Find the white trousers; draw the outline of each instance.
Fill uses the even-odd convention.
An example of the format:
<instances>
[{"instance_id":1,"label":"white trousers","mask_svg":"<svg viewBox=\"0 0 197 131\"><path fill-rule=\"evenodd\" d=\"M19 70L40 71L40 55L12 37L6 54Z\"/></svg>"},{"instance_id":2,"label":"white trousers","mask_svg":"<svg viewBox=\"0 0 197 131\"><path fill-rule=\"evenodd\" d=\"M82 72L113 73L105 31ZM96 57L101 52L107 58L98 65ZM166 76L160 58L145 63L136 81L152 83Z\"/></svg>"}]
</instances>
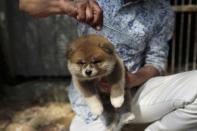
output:
<instances>
[{"instance_id":1,"label":"white trousers","mask_svg":"<svg viewBox=\"0 0 197 131\"><path fill-rule=\"evenodd\" d=\"M152 124L147 127L144 131L197 131L197 70L185 72L173 75L157 77L153 78L148 81L142 86L140 88L137 92L133 99L132 104L132 111L136 118L131 123L145 123L152 122ZM73 120L69 131L106 131L106 128L103 122L99 119L91 123L87 124L77 116Z\"/></svg>"}]
</instances>

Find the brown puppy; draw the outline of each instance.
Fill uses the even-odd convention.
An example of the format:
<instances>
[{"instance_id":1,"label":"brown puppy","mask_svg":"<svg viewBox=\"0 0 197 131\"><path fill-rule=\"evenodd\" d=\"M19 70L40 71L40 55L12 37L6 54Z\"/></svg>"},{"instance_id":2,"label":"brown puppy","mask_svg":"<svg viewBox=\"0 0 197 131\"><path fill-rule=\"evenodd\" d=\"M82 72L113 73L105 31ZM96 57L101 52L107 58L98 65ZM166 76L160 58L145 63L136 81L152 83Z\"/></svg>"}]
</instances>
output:
<instances>
[{"instance_id":1,"label":"brown puppy","mask_svg":"<svg viewBox=\"0 0 197 131\"><path fill-rule=\"evenodd\" d=\"M68 62L68 68L72 76L73 84L84 96L86 100L87 104L90 108L91 112L96 115L101 115L103 111L103 106L99 97L98 94L97 82L101 79L105 79L109 83L111 87L110 98L111 104L116 108L121 107L124 101L124 97L125 75L125 69L122 61L116 53L114 49L112 44L105 38L99 35L86 35L88 36L83 36L77 39L71 43L67 54Z\"/></svg>"}]
</instances>

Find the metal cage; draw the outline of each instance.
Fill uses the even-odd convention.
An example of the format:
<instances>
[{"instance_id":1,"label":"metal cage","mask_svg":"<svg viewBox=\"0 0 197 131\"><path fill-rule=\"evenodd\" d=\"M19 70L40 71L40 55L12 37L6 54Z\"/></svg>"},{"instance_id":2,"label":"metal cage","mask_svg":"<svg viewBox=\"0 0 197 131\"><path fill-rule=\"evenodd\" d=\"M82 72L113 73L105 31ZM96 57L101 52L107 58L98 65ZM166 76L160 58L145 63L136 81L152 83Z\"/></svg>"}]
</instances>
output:
<instances>
[{"instance_id":1,"label":"metal cage","mask_svg":"<svg viewBox=\"0 0 197 131\"><path fill-rule=\"evenodd\" d=\"M176 21L174 35L172 41L170 41L170 52L169 56L168 63L167 73L174 73L197 69L197 0L171 0L171 3L173 8L176 13Z\"/></svg>"}]
</instances>

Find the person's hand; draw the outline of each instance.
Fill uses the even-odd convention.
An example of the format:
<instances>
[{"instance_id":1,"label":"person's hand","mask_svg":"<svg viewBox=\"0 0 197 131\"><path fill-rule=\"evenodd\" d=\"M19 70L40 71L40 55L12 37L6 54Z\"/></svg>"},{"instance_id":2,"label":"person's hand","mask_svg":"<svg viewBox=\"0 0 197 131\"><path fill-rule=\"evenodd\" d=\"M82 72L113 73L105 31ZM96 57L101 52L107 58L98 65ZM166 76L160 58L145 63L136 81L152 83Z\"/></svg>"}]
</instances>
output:
<instances>
[{"instance_id":1,"label":"person's hand","mask_svg":"<svg viewBox=\"0 0 197 131\"><path fill-rule=\"evenodd\" d=\"M102 26L103 20L103 15L102 10L99 6L97 2L94 0L78 0L74 3L76 3L77 13L76 19L81 22L87 23L88 24L95 28L95 29L100 30Z\"/></svg>"},{"instance_id":2,"label":"person's hand","mask_svg":"<svg viewBox=\"0 0 197 131\"><path fill-rule=\"evenodd\" d=\"M125 88L131 88L142 85L145 82L151 78L156 77L154 76L158 76L160 75L159 72L154 66L150 65L147 65L141 68L135 73L126 72L125 77L126 82L125 84ZM98 82L98 87L102 92L106 93L110 93L111 89L110 85L108 84L106 80L103 79Z\"/></svg>"},{"instance_id":3,"label":"person's hand","mask_svg":"<svg viewBox=\"0 0 197 131\"><path fill-rule=\"evenodd\" d=\"M98 30L101 28L102 24L103 16L102 11L98 4L95 0L80 0L76 1L62 0L20 0L19 6L21 10L27 13L31 16L35 17L40 18L46 17L58 14L65 14L73 17L79 21L82 22L86 23Z\"/></svg>"},{"instance_id":4,"label":"person's hand","mask_svg":"<svg viewBox=\"0 0 197 131\"><path fill-rule=\"evenodd\" d=\"M126 72L125 80L126 82L124 87L127 88L131 88L135 86L136 85L137 77L135 75L128 72ZM98 81L98 85L97 83L99 89L101 92L109 94L111 91L111 87L110 86L105 79L100 79L102 80Z\"/></svg>"},{"instance_id":5,"label":"person's hand","mask_svg":"<svg viewBox=\"0 0 197 131\"><path fill-rule=\"evenodd\" d=\"M126 72L126 79L125 77L126 81L125 88L131 88L137 86L139 82L138 82L140 78L136 77L138 76L134 74L129 72Z\"/></svg>"},{"instance_id":6,"label":"person's hand","mask_svg":"<svg viewBox=\"0 0 197 131\"><path fill-rule=\"evenodd\" d=\"M101 80L97 82L98 87L101 92L108 94L110 94L111 90L111 88L107 81L105 79L101 79Z\"/></svg>"}]
</instances>

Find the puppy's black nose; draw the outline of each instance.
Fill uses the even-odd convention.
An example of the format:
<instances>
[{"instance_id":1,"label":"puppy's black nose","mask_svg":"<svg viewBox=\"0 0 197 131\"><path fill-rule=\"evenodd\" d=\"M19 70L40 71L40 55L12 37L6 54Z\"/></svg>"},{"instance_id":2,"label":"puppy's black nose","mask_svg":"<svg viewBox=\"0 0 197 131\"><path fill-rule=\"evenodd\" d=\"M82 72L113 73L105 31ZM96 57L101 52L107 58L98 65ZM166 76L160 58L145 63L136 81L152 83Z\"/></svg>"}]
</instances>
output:
<instances>
[{"instance_id":1,"label":"puppy's black nose","mask_svg":"<svg viewBox=\"0 0 197 131\"><path fill-rule=\"evenodd\" d=\"M90 76L92 73L92 71L90 70L86 70L85 72L87 76Z\"/></svg>"}]
</instances>

